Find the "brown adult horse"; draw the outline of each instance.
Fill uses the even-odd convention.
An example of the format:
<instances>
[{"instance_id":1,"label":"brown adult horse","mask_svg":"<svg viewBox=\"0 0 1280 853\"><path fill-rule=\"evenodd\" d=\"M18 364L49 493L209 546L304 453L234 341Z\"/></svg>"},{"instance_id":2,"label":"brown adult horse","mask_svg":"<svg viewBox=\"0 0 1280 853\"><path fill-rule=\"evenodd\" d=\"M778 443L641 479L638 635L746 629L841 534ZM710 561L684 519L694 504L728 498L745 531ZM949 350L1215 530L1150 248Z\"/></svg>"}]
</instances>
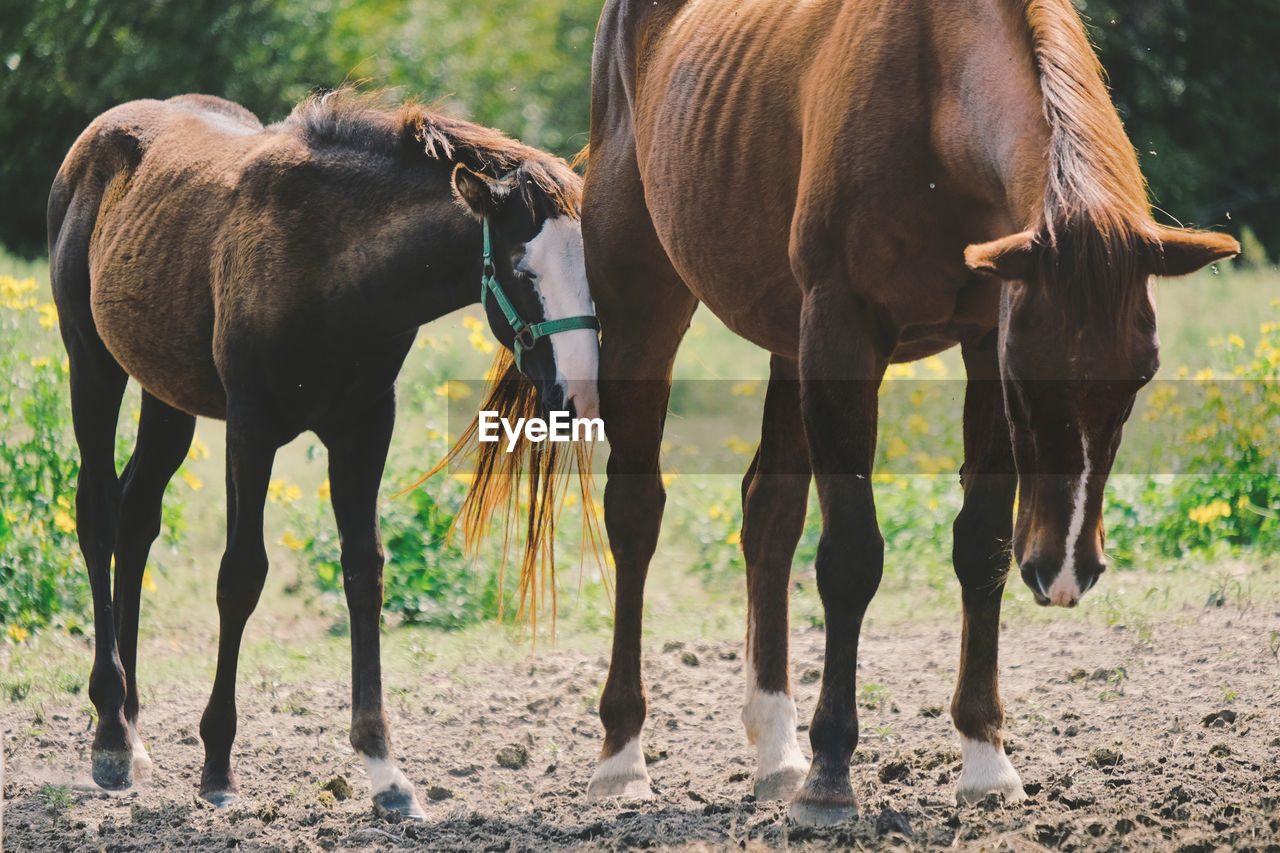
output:
<instances>
[{"instance_id":1,"label":"brown adult horse","mask_svg":"<svg viewBox=\"0 0 1280 853\"><path fill-rule=\"evenodd\" d=\"M1162 227L1153 222L1135 156L1107 94L1100 69L1069 0L981 0L969 3L741 0L609 0L595 45L589 171L583 198L587 272L602 324L601 409L611 446L605 502L606 526L617 567L617 603L612 665L599 708L607 736L591 795L647 795L649 785L639 741L647 707L639 669L642 591L664 504L659 452L673 359L697 302L706 303L732 330L773 353L761 442L743 484L748 603L745 727L758 752L757 796L791 798L794 819L821 824L856 814L848 767L858 736L854 681L860 623L881 577L883 556L870 479L877 429L877 390L886 367L960 345L969 378L964 409L963 508L955 523L954 561L964 608L960 672L951 712L963 744L962 801L994 791L1021 798L1021 781L1003 752L996 666L999 607L1011 551L1039 604L1073 605L1104 569L1101 494L1135 393L1157 370L1157 344L1150 276L1184 274L1239 250L1230 237ZM813 473L824 519L815 568L827 627L824 679L810 732L812 768L798 748L787 670L789 573Z\"/></svg>"},{"instance_id":2,"label":"brown adult horse","mask_svg":"<svg viewBox=\"0 0 1280 853\"><path fill-rule=\"evenodd\" d=\"M375 502L394 422L396 377L420 325L477 300L483 274L490 327L502 344L515 347L528 382L509 369L501 400L524 414L539 395L546 409L594 410L597 342L583 267L579 213L581 181L564 162L489 130L412 106L385 109L372 98L345 91L306 100L283 122L267 127L238 105L204 95L127 103L98 117L74 144L54 183L49 204L51 280L69 360L74 427L82 458L77 497L78 532L93 591L96 651L89 691L100 718L93 744L93 777L103 788L123 788L151 764L138 734L136 662L140 585L149 548L160 527L161 495L190 446L196 415L226 419L228 539L217 582L220 630L215 682L200 728L206 752L199 793L218 806L235 801L231 749L236 729L235 678L241 635L268 572L261 517L276 449L307 429L326 444L352 638L353 695L351 743L367 763L375 805L423 818L411 784L392 760L382 700L379 641L383 557ZM137 445L121 476L114 469L114 436L120 401L130 375L144 388ZM530 554L555 517L544 511L530 525Z\"/></svg>"}]
</instances>

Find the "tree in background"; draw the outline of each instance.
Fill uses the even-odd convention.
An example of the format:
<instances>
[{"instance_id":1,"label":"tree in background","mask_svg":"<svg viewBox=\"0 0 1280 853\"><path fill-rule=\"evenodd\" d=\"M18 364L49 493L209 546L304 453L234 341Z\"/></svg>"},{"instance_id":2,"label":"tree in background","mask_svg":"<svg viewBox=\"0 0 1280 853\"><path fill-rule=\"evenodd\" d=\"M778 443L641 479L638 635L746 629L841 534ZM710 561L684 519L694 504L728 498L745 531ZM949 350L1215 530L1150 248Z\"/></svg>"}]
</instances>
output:
<instances>
[{"instance_id":1,"label":"tree in background","mask_svg":"<svg viewBox=\"0 0 1280 853\"><path fill-rule=\"evenodd\" d=\"M172 0L6 0L0 19L0 159L0 243L28 255L44 252L44 205L53 175L75 137L96 114L126 100L202 91L240 102L268 121L282 117L309 90L352 80L393 87L567 157L587 142L591 43L601 0ZM1280 0L1074 0L1086 17L1111 81L1114 99L1141 158L1156 206L1188 224L1255 230L1273 258L1280 255L1280 142L1280 66L1273 47L1280 42Z\"/></svg>"},{"instance_id":2,"label":"tree in background","mask_svg":"<svg viewBox=\"0 0 1280 853\"><path fill-rule=\"evenodd\" d=\"M1272 258L1280 256L1280 61L1280 0L1075 0L1084 14L1110 79L1113 97L1148 179L1154 205L1189 226L1224 228L1238 234L1246 226L1254 230Z\"/></svg>"},{"instance_id":3,"label":"tree in background","mask_svg":"<svg viewBox=\"0 0 1280 853\"><path fill-rule=\"evenodd\" d=\"M0 208L0 242L29 256L45 251L45 204L54 175L71 144L94 116L124 101L148 97L162 98L187 92L204 92L226 96L265 116L278 117L315 84L333 82L334 72L324 44L325 16L318 8L275 0L246 0L232 4L219 0L7 0L0 24L0 127L4 156L0 158L0 190L7 203Z\"/></svg>"}]
</instances>

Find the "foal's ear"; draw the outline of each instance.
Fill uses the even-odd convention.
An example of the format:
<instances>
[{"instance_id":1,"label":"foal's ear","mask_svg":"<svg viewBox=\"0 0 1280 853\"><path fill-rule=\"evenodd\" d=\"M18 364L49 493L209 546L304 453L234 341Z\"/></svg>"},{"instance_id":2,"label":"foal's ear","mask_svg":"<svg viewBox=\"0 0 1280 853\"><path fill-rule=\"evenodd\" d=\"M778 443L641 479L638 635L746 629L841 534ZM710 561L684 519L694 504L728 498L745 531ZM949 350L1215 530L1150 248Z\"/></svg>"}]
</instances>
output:
<instances>
[{"instance_id":1,"label":"foal's ear","mask_svg":"<svg viewBox=\"0 0 1280 853\"><path fill-rule=\"evenodd\" d=\"M965 261L968 269L989 274L1006 281L1025 280L1032 274L1037 249L1034 230L1026 230L992 241L968 246L965 250Z\"/></svg>"},{"instance_id":2,"label":"foal's ear","mask_svg":"<svg viewBox=\"0 0 1280 853\"><path fill-rule=\"evenodd\" d=\"M1161 276L1181 276L1195 271L1215 261L1235 256L1240 253L1240 244L1228 234L1172 228L1161 226L1156 233L1158 242L1154 274Z\"/></svg>"},{"instance_id":3,"label":"foal's ear","mask_svg":"<svg viewBox=\"0 0 1280 853\"><path fill-rule=\"evenodd\" d=\"M511 184L498 179L491 178L478 174L459 162L453 173L452 182L457 196L478 220L496 214L500 205L511 192Z\"/></svg>"}]
</instances>

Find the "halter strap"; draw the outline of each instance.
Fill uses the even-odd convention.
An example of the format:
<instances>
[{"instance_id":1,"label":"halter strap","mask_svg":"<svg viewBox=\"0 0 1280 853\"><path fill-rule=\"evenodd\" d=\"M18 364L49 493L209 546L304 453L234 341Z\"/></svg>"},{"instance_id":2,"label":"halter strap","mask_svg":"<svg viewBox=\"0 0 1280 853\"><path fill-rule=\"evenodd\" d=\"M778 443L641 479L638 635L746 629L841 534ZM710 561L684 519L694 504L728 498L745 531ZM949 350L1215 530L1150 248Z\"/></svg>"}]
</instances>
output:
<instances>
[{"instance_id":1,"label":"halter strap","mask_svg":"<svg viewBox=\"0 0 1280 853\"><path fill-rule=\"evenodd\" d=\"M523 319L505 292L497 276L492 257L490 228L487 216L483 221L483 260L481 304L487 308L488 296L492 295L502 313L514 332L513 352L517 368L524 373L522 362L524 352L533 348L538 339L562 332L583 329L599 330L599 323L595 315L583 315L554 319L531 324Z\"/></svg>"}]
</instances>

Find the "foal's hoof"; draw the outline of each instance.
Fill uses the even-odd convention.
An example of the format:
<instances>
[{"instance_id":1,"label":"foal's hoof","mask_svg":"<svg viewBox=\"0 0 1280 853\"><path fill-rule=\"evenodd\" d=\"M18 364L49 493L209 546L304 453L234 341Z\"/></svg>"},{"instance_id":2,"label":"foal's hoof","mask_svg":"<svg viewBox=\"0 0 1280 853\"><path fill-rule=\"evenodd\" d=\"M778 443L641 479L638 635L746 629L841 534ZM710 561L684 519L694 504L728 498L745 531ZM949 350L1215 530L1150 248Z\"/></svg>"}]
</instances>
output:
<instances>
[{"instance_id":1,"label":"foal's hoof","mask_svg":"<svg viewBox=\"0 0 1280 853\"><path fill-rule=\"evenodd\" d=\"M92 776L96 784L107 790L121 790L133 786L133 752L122 750L94 750L92 756Z\"/></svg>"},{"instance_id":2,"label":"foal's hoof","mask_svg":"<svg viewBox=\"0 0 1280 853\"><path fill-rule=\"evenodd\" d=\"M403 819L421 822L426 821L426 816L412 791L405 791L399 788L393 787L377 793L373 797L375 813L380 817L387 817L393 812L398 813Z\"/></svg>"},{"instance_id":3,"label":"foal's hoof","mask_svg":"<svg viewBox=\"0 0 1280 853\"><path fill-rule=\"evenodd\" d=\"M811 798L794 800L789 809L789 819L800 826L815 827L829 826L856 819L859 815L857 803L852 797L844 798L829 797L818 800Z\"/></svg>"},{"instance_id":4,"label":"foal's hoof","mask_svg":"<svg viewBox=\"0 0 1280 853\"><path fill-rule=\"evenodd\" d=\"M239 798L237 792L233 790L219 790L215 791L203 792L200 795L202 799L219 809L227 808L235 804Z\"/></svg>"},{"instance_id":5,"label":"foal's hoof","mask_svg":"<svg viewBox=\"0 0 1280 853\"><path fill-rule=\"evenodd\" d=\"M588 800L596 800L610 798L616 798L642 800L653 799L653 794L647 775L643 777L617 777L593 778L588 786L587 795Z\"/></svg>"},{"instance_id":6,"label":"foal's hoof","mask_svg":"<svg viewBox=\"0 0 1280 853\"><path fill-rule=\"evenodd\" d=\"M756 782L754 788L754 795L757 801L772 800L791 800L800 789L807 775L807 768L801 767L793 767L780 770Z\"/></svg>"}]
</instances>

